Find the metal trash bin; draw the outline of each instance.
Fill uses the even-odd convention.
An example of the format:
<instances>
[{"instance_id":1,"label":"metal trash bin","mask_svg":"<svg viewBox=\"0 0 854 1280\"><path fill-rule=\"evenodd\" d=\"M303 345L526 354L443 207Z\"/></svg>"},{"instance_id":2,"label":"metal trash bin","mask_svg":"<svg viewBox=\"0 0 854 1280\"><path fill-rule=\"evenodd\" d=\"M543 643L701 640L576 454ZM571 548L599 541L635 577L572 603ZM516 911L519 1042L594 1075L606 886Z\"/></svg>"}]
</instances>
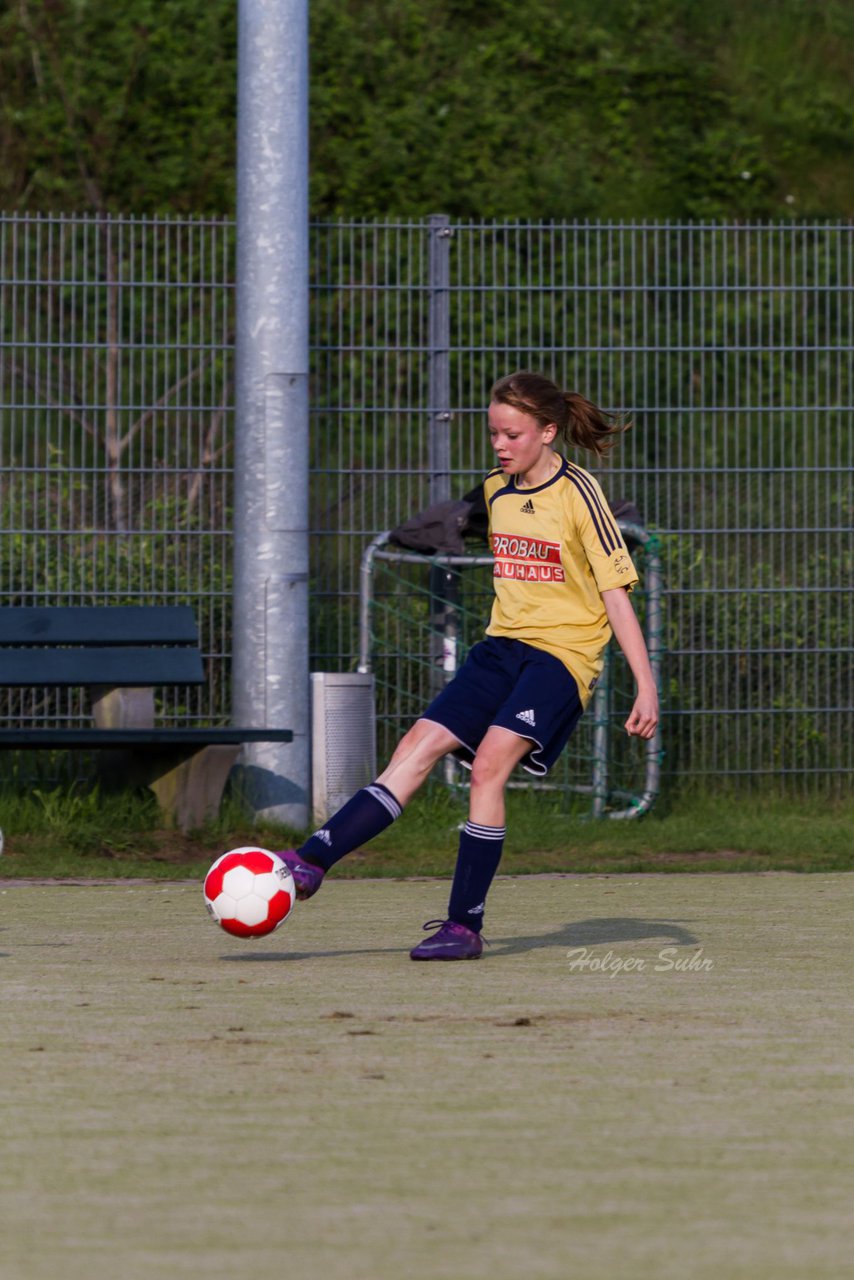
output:
<instances>
[{"instance_id":1,"label":"metal trash bin","mask_svg":"<svg viewBox=\"0 0 854 1280\"><path fill-rule=\"evenodd\" d=\"M339 673L317 672L311 674L312 774L312 809L314 822L319 826L358 790L376 778L376 731L375 682L373 673Z\"/></svg>"}]
</instances>

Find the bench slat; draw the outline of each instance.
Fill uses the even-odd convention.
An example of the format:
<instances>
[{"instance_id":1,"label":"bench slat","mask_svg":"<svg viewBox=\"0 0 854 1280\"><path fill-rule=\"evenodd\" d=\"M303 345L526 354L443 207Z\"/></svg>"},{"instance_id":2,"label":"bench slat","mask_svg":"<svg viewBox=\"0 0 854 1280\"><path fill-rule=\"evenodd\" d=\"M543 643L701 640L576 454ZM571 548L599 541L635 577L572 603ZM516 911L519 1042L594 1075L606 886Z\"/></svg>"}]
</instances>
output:
<instances>
[{"instance_id":1,"label":"bench slat","mask_svg":"<svg viewBox=\"0 0 854 1280\"><path fill-rule=\"evenodd\" d=\"M168 745L184 746L235 745L251 742L292 742L294 731L283 729L246 729L226 727L200 728L166 727L146 729L114 729L60 728L22 729L0 728L0 746L24 749L42 749L80 747L94 748L123 746L141 748Z\"/></svg>"},{"instance_id":2,"label":"bench slat","mask_svg":"<svg viewBox=\"0 0 854 1280\"><path fill-rule=\"evenodd\" d=\"M0 608L0 645L77 644L97 645L186 644L196 645L198 639L194 611L187 605L167 606L70 606L42 607L28 606Z\"/></svg>"},{"instance_id":3,"label":"bench slat","mask_svg":"<svg viewBox=\"0 0 854 1280\"><path fill-rule=\"evenodd\" d=\"M201 653L195 648L139 648L124 647L85 649L0 649L0 685L20 687L45 686L102 685L120 687L201 684L205 681Z\"/></svg>"}]
</instances>

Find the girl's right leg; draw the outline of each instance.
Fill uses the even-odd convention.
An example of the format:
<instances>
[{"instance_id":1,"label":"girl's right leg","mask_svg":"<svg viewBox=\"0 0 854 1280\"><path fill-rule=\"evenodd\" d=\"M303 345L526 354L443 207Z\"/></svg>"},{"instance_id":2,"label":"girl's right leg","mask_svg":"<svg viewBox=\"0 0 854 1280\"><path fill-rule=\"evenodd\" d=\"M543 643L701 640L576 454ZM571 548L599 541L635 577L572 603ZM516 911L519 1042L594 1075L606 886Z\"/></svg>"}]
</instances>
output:
<instances>
[{"instance_id":1,"label":"girl's right leg","mask_svg":"<svg viewBox=\"0 0 854 1280\"><path fill-rule=\"evenodd\" d=\"M327 870L354 849L362 846L379 834L400 816L403 808L423 783L438 760L459 745L458 740L438 723L419 719L400 741L387 767L374 782L358 792L296 851L282 851L280 855L289 867L294 877L298 899L312 897L319 887Z\"/></svg>"},{"instance_id":2,"label":"girl's right leg","mask_svg":"<svg viewBox=\"0 0 854 1280\"><path fill-rule=\"evenodd\" d=\"M426 780L436 763L447 754L459 747L459 740L442 725L433 721L419 719L399 742L386 768L379 776L377 781L388 788L397 798L401 806L405 806L411 798Z\"/></svg>"}]
</instances>

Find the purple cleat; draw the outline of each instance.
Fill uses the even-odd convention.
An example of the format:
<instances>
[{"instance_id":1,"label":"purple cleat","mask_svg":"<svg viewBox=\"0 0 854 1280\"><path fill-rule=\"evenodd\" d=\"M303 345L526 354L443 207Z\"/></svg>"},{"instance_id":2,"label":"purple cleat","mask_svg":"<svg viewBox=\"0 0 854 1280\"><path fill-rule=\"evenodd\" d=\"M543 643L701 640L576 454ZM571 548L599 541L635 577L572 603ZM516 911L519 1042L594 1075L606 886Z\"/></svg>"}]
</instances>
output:
<instances>
[{"instance_id":1,"label":"purple cleat","mask_svg":"<svg viewBox=\"0 0 854 1280\"><path fill-rule=\"evenodd\" d=\"M483 942L479 934L466 926L449 920L431 920L422 927L426 930L438 927L437 932L411 950L410 957L414 960L459 960L480 958L483 948Z\"/></svg>"},{"instance_id":2,"label":"purple cleat","mask_svg":"<svg viewBox=\"0 0 854 1280\"><path fill-rule=\"evenodd\" d=\"M295 885L297 899L301 901L312 897L321 886L325 873L324 869L301 859L295 850L277 851L277 856L283 860L292 874Z\"/></svg>"}]
</instances>

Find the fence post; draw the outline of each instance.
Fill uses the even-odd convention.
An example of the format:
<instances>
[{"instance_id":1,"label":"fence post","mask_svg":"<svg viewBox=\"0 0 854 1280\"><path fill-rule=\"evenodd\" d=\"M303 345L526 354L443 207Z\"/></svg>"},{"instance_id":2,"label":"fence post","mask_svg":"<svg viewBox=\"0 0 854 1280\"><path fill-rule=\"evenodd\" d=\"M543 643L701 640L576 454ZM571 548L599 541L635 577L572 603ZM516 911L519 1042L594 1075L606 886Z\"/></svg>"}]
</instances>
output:
<instances>
[{"instance_id":1,"label":"fence post","mask_svg":"<svg viewBox=\"0 0 854 1280\"><path fill-rule=\"evenodd\" d=\"M592 800L591 813L594 818L600 818L604 816L609 790L609 761L608 740L611 694L612 660L612 652L609 644L605 650L603 657L603 668L593 695L592 706L593 733L592 740Z\"/></svg>"},{"instance_id":2,"label":"fence post","mask_svg":"<svg viewBox=\"0 0 854 1280\"><path fill-rule=\"evenodd\" d=\"M238 42L236 425L234 510L233 719L243 727L292 728L292 744L262 744L244 749L238 783L253 811L303 829L309 821L308 518L308 0L239 0Z\"/></svg>"},{"instance_id":3,"label":"fence post","mask_svg":"<svg viewBox=\"0 0 854 1280\"><path fill-rule=\"evenodd\" d=\"M429 217L428 296L428 397L429 411L428 460L430 479L430 503L450 498L450 316L449 297L450 275L450 244L452 233L447 214L434 214Z\"/></svg>"},{"instance_id":4,"label":"fence post","mask_svg":"<svg viewBox=\"0 0 854 1280\"><path fill-rule=\"evenodd\" d=\"M434 214L429 217L428 296L428 395L429 410L428 439L429 496L430 504L451 498L450 401L450 311L449 303L451 230L448 215ZM449 645L456 643L456 612L459 594L457 573L435 564L430 568L429 581L431 642L430 647L431 696L435 696L447 681L447 652Z\"/></svg>"}]
</instances>

